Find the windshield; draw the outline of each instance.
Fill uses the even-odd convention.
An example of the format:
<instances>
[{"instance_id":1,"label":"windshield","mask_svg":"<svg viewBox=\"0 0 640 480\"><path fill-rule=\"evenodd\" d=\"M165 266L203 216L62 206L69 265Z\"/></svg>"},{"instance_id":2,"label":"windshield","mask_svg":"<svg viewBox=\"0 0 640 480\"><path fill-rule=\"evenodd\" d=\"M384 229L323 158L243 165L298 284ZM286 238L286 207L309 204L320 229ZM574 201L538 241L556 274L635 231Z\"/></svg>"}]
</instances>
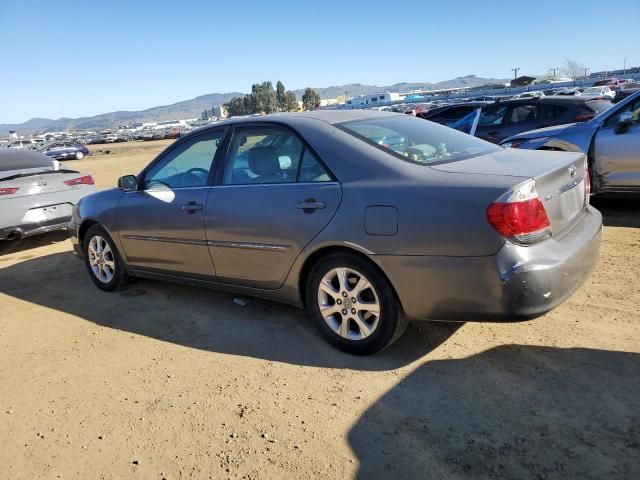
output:
<instances>
[{"instance_id":1,"label":"windshield","mask_svg":"<svg viewBox=\"0 0 640 480\"><path fill-rule=\"evenodd\" d=\"M599 87L588 87L590 88L585 88L583 91L584 94L593 93L601 93L602 89Z\"/></svg>"},{"instance_id":2,"label":"windshield","mask_svg":"<svg viewBox=\"0 0 640 480\"><path fill-rule=\"evenodd\" d=\"M388 117L380 118L373 118L342 123L339 127L358 138L374 145L402 159L421 164L430 164L455 161L499 151L500 147L465 134L451 128L413 117L392 115Z\"/></svg>"}]
</instances>

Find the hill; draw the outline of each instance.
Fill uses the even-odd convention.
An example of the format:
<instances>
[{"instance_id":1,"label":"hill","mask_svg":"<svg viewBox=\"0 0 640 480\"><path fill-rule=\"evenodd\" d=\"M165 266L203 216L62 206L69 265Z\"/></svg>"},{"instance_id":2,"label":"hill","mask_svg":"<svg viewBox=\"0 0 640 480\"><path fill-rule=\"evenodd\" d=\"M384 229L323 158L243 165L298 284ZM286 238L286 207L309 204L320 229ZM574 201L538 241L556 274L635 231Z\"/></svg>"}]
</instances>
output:
<instances>
[{"instance_id":1,"label":"hill","mask_svg":"<svg viewBox=\"0 0 640 480\"><path fill-rule=\"evenodd\" d=\"M203 110L218 106L236 96L244 96L239 91L229 93L213 93L168 105L160 106L138 111L117 111L98 115L90 117L50 119L40 118L33 118L21 124L0 124L0 135L4 135L10 130L16 130L19 134L70 129L105 129L121 123L161 121L184 118L198 118ZM365 95L384 92L408 92L414 90L439 89L478 86L493 83L504 82L504 79L483 78L472 75L434 83L412 82L404 82L386 86L369 85L357 83L338 86L322 87L314 87L319 93L321 98L333 98L346 93L351 96ZM300 100L304 89L293 90Z\"/></svg>"}]
</instances>

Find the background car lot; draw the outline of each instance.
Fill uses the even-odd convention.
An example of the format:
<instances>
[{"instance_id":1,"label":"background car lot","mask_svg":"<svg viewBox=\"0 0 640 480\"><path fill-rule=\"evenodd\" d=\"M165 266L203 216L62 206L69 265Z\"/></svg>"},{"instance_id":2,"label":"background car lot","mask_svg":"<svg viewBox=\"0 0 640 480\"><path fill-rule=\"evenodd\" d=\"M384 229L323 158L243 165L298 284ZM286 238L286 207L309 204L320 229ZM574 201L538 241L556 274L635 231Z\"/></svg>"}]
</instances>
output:
<instances>
[{"instance_id":1,"label":"background car lot","mask_svg":"<svg viewBox=\"0 0 640 480\"><path fill-rule=\"evenodd\" d=\"M600 264L588 282L567 303L536 321L513 324L412 324L403 339L377 357L356 358L339 353L320 339L302 311L252 299L244 307L234 302L234 296L210 290L143 280L114 295L96 291L62 235L55 234L0 246L0 380L3 386L0 395L0 478L81 478L282 477L346 478L355 476L455 478L638 478L640 439L640 387L636 380L640 367L640 208L630 202L599 201L606 222ZM109 145L109 155L92 146L92 155L72 165L93 175L99 189L113 186L120 175L141 169L168 141Z\"/></svg>"}]
</instances>

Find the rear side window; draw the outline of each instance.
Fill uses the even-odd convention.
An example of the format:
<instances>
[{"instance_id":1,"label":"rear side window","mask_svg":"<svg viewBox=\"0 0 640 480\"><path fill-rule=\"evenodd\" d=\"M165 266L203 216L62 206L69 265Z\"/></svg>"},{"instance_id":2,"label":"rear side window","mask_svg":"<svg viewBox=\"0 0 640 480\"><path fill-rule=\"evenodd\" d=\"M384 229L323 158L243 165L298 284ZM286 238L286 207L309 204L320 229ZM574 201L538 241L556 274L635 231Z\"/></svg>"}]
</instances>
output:
<instances>
[{"instance_id":1,"label":"rear side window","mask_svg":"<svg viewBox=\"0 0 640 480\"><path fill-rule=\"evenodd\" d=\"M564 106L545 104L539 104L538 107L538 120L550 120L558 118L566 112L568 108Z\"/></svg>"},{"instance_id":2,"label":"rear side window","mask_svg":"<svg viewBox=\"0 0 640 480\"><path fill-rule=\"evenodd\" d=\"M448 127L429 122L425 122L417 118L403 115L394 115L386 117L365 119L343 123L336 126L357 138L375 146L401 159L424 165L457 161L494 152L500 151L502 148Z\"/></svg>"}]
</instances>

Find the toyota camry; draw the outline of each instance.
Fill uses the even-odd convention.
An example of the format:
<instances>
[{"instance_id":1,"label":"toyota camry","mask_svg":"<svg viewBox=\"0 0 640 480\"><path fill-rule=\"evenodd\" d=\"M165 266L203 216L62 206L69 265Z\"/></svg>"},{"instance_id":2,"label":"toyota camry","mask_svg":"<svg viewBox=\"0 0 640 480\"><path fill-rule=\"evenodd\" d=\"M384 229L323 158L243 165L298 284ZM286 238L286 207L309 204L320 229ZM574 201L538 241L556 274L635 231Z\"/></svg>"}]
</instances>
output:
<instances>
[{"instance_id":1,"label":"toyota camry","mask_svg":"<svg viewBox=\"0 0 640 480\"><path fill-rule=\"evenodd\" d=\"M512 321L536 318L565 301L588 277L598 260L602 217L589 203L589 180L585 155L579 152L523 151L503 148L443 126L402 114L354 110L350 111L318 111L226 120L189 133L164 150L140 173L119 178L118 187L83 198L74 209L71 224L75 252L85 261L89 276L98 288L109 291L118 289L134 276L209 286L280 301L306 308L319 331L336 347L352 354L370 354L385 348L401 335L409 320L480 321Z\"/></svg>"}]
</instances>

